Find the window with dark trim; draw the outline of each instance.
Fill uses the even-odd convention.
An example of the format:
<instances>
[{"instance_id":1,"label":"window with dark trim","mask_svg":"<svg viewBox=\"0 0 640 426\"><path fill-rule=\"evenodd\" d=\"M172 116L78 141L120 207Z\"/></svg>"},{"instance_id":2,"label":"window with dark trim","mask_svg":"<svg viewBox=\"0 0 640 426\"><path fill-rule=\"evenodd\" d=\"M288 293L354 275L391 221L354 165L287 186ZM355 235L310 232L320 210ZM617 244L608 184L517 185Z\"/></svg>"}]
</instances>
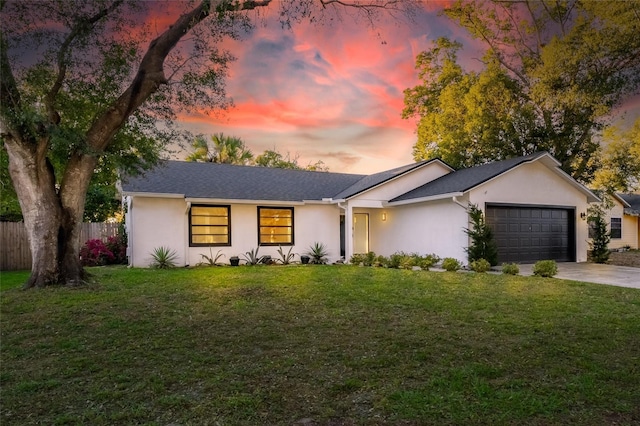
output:
<instances>
[{"instance_id":1,"label":"window with dark trim","mask_svg":"<svg viewBox=\"0 0 640 426\"><path fill-rule=\"evenodd\" d=\"M610 235L612 239L621 239L622 237L622 219L620 218L611 218L610 231Z\"/></svg>"},{"instance_id":2,"label":"window with dark trim","mask_svg":"<svg viewBox=\"0 0 640 426\"><path fill-rule=\"evenodd\" d=\"M230 227L231 229L230 216L230 206L192 205L190 213L189 224L190 246L230 246L231 242Z\"/></svg>"},{"instance_id":3,"label":"window with dark trim","mask_svg":"<svg viewBox=\"0 0 640 426\"><path fill-rule=\"evenodd\" d=\"M279 207L258 207L258 241L259 245L294 245L294 211L292 207L281 208Z\"/></svg>"}]
</instances>

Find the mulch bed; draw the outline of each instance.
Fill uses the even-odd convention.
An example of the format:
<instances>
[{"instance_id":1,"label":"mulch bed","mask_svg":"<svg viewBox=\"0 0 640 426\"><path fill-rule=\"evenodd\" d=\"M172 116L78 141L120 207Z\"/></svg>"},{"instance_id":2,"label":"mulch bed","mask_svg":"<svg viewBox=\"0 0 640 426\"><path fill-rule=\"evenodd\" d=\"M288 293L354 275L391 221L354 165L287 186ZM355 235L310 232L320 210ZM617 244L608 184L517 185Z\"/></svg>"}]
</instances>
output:
<instances>
[{"instance_id":1,"label":"mulch bed","mask_svg":"<svg viewBox=\"0 0 640 426\"><path fill-rule=\"evenodd\" d=\"M630 250L632 251L620 252L612 252L610 255L609 261L608 263L612 265L625 266L636 267L640 268L640 250Z\"/></svg>"}]
</instances>

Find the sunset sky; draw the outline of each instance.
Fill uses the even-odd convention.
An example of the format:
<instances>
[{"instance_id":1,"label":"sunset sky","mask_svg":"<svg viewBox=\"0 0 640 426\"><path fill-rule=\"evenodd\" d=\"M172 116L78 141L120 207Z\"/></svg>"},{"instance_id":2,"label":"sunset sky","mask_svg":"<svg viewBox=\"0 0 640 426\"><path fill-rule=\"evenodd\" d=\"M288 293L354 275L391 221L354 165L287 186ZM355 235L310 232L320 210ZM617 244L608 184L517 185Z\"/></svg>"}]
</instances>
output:
<instances>
[{"instance_id":1,"label":"sunset sky","mask_svg":"<svg viewBox=\"0 0 640 426\"><path fill-rule=\"evenodd\" d=\"M437 37L446 36L463 43L465 49L460 55L461 61L469 67L479 67L484 46L469 37L445 17L438 15L445 3L441 1L424 1L422 12L411 21L402 17L386 17L373 29L362 23L357 24L346 18L337 24L320 26L307 23L295 25L291 30L283 29L277 21L268 17L239 41L229 41L227 45L238 59L232 63L226 91L236 106L220 117L196 112L180 118L183 125L194 133L208 135L215 133L241 137L255 155L269 148L298 157L301 166L321 159L333 172L359 173L368 174L412 163L412 147L415 142L416 120L402 120L403 90L418 83L414 66L416 54L429 48ZM627 103L625 110L634 107L635 117L640 110L637 103ZM182 160L187 153L173 157Z\"/></svg>"},{"instance_id":2,"label":"sunset sky","mask_svg":"<svg viewBox=\"0 0 640 426\"><path fill-rule=\"evenodd\" d=\"M232 63L227 84L228 95L233 98L235 106L221 117L211 116L195 113L180 119L192 132L207 135L218 133L241 137L255 155L272 148L298 157L301 166L321 159L331 171L353 173L373 173L413 162L412 146L415 142L416 120L403 120L400 115L403 108L403 90L418 83L414 66L416 55L429 47L438 36L447 36L464 42L466 50L462 57L471 63L482 55L482 47L438 14L445 2L424 2L424 9L412 22L404 17L385 17L373 30L363 22L355 23L345 17L342 23L327 25L297 24L290 30L282 29L279 23L269 18L241 40L226 43L238 60Z\"/></svg>"}]
</instances>

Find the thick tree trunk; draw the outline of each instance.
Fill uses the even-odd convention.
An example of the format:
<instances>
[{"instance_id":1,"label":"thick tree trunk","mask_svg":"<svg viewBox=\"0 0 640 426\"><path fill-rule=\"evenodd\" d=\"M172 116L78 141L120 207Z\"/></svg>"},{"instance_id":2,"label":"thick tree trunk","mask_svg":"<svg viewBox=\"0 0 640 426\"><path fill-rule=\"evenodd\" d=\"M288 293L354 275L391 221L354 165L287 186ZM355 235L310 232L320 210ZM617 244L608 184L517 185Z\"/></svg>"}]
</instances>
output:
<instances>
[{"instance_id":1,"label":"thick tree trunk","mask_svg":"<svg viewBox=\"0 0 640 426\"><path fill-rule=\"evenodd\" d=\"M53 170L46 158L46 142L41 142L39 146L20 144L8 139L5 144L10 160L9 170L20 202L32 256L31 275L24 288L41 287L52 285L77 285L83 282L85 274L80 262L79 253L79 226L82 220L83 206L79 209L75 206L64 206L56 186ZM84 196L80 196L81 201L84 206ZM91 175L83 179L88 182Z\"/></svg>"}]
</instances>

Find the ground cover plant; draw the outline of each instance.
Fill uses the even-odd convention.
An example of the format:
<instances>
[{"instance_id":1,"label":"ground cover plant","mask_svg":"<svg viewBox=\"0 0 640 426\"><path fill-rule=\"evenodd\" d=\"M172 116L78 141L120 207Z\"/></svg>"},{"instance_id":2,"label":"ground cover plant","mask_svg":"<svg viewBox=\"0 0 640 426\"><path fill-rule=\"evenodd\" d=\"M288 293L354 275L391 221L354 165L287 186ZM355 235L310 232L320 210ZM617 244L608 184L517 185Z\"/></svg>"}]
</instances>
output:
<instances>
[{"instance_id":1,"label":"ground cover plant","mask_svg":"<svg viewBox=\"0 0 640 426\"><path fill-rule=\"evenodd\" d=\"M0 301L2 333L0 423L4 425L55 424L136 424L225 425L292 424L306 418L318 424L445 424L626 425L640 422L640 344L640 290L535 277L486 274L462 274L348 266L259 266L254 268L128 269L121 267L90 268L96 282L84 288L50 288L34 291L19 290L29 273L2 273Z\"/></svg>"}]
</instances>

